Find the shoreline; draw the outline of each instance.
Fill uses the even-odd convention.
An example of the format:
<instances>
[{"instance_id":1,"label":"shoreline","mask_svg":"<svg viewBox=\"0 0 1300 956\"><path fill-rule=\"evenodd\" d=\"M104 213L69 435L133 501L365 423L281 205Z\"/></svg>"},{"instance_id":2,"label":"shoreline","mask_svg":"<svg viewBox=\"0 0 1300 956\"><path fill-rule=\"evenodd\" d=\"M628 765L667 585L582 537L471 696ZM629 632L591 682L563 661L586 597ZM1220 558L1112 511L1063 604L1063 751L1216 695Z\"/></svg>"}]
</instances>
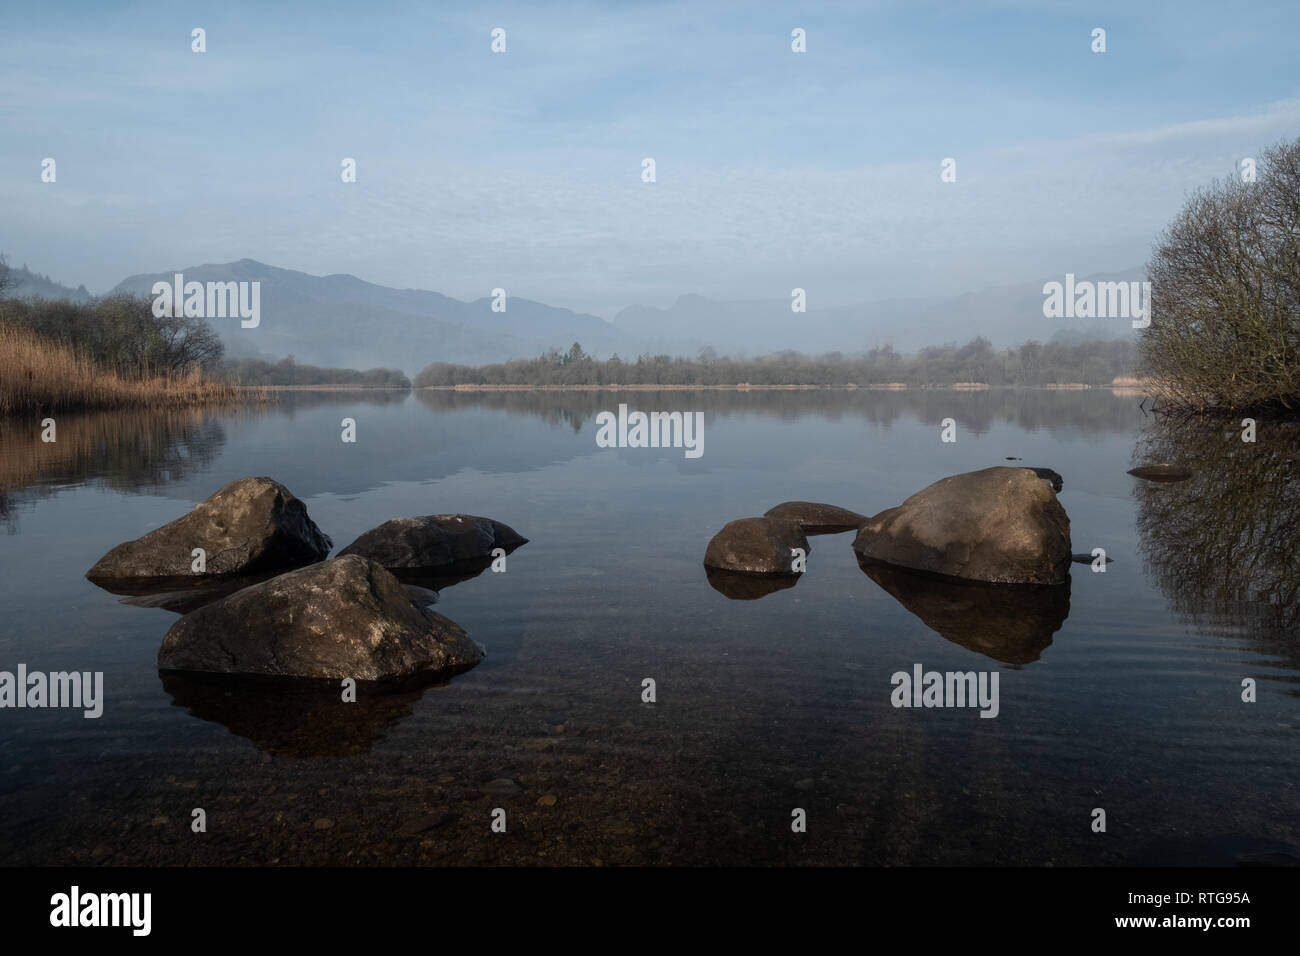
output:
<instances>
[{"instance_id":1,"label":"shoreline","mask_svg":"<svg viewBox=\"0 0 1300 956\"><path fill-rule=\"evenodd\" d=\"M792 385L733 384L729 385L667 385L645 384L611 385L524 385L470 384L411 387L411 391L702 391L707 390L750 391L961 391L1024 390L1063 391L1105 390L1125 394L1147 394L1141 385L1091 385L1080 383L1069 383L1042 385L1009 385L995 386L982 383L957 383L941 385L908 385L897 383L865 385L822 385L818 384ZM328 390L329 386L312 386Z\"/></svg>"},{"instance_id":2,"label":"shoreline","mask_svg":"<svg viewBox=\"0 0 1300 956\"><path fill-rule=\"evenodd\" d=\"M317 384L315 385L234 385L230 387L243 391L408 391L415 390L410 386L378 386L351 384Z\"/></svg>"}]
</instances>

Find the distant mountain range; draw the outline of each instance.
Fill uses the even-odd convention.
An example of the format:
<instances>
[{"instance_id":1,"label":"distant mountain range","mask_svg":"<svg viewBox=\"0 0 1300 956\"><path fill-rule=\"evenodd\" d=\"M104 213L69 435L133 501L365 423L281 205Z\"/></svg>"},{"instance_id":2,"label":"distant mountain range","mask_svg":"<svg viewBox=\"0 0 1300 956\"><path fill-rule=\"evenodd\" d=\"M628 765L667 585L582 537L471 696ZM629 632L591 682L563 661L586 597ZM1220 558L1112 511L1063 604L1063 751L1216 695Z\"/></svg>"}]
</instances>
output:
<instances>
[{"instance_id":1,"label":"distant mountain range","mask_svg":"<svg viewBox=\"0 0 1300 956\"><path fill-rule=\"evenodd\" d=\"M433 361L482 364L518 357L534 357L552 347L566 349L577 340L589 352L606 355L614 351L629 352L636 344L605 320L513 296L507 297L505 312L492 312L490 297L466 303L431 291L387 288L343 273L320 277L244 259L226 264L191 266L165 273L135 275L123 280L111 292L150 296L155 281L172 282L174 272L182 273L186 281L260 281L261 323L256 329L242 329L238 320L211 320L232 355L283 356L292 353L300 362L339 367L394 367L412 373Z\"/></svg>"},{"instance_id":2,"label":"distant mountain range","mask_svg":"<svg viewBox=\"0 0 1300 956\"><path fill-rule=\"evenodd\" d=\"M807 313L792 313L790 299L718 302L695 295L683 295L668 310L633 305L615 316L615 326L646 343L651 351L690 354L711 345L720 355L744 351L752 355L787 349L813 354L837 351L849 354L888 344L901 353L950 342L961 344L981 335L998 347L1015 347L1027 341L1132 338L1134 334L1130 320L1045 319L1043 281L1064 281L1064 273L1033 283L995 288L960 295L890 299L825 309L815 308L815 291L810 289ZM1080 282L1139 281L1145 278L1142 267L1126 271L1077 277Z\"/></svg>"},{"instance_id":3,"label":"distant mountain range","mask_svg":"<svg viewBox=\"0 0 1300 956\"><path fill-rule=\"evenodd\" d=\"M1127 320L1044 319L1042 282L988 289L961 295L890 299L822 309L816 308L816 289L809 290L808 312L794 314L789 300L721 301L685 294L667 309L630 305L611 321L511 295L503 312L493 312L491 298L465 302L432 291L388 288L345 274L316 276L245 259L127 277L110 291L151 298L154 282L171 282L178 271L189 281L260 281L261 321L257 328L241 328L238 319L210 319L231 356L277 359L292 354L301 363L350 368L391 367L413 374L434 361L476 365L539 355L552 347L564 351L575 341L598 359L617 353L626 358L645 353L693 356L708 346L719 355L752 356L788 349L813 354L836 351L851 354L887 344L904 353L949 342L963 343L981 334L1000 349L1028 341L1130 338L1136 335ZM91 299L84 286L74 289L22 268L13 270L16 286L8 294L20 297ZM1095 281L1141 281L1142 268L1078 277ZM1043 279L1062 281L1064 274Z\"/></svg>"}]
</instances>

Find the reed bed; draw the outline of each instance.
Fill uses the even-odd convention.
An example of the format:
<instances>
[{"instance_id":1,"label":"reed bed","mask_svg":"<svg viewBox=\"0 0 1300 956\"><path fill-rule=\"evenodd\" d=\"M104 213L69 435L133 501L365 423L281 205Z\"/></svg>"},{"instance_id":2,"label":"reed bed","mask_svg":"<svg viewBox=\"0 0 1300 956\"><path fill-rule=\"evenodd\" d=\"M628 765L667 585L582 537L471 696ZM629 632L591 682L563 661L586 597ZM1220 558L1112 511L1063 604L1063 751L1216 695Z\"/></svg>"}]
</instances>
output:
<instances>
[{"instance_id":1,"label":"reed bed","mask_svg":"<svg viewBox=\"0 0 1300 956\"><path fill-rule=\"evenodd\" d=\"M0 416L61 410L129 408L162 408L268 400L264 389L246 389L204 379L196 367L183 374L157 375L127 375L98 366L81 351L69 345L47 339L23 327L0 322Z\"/></svg>"}]
</instances>

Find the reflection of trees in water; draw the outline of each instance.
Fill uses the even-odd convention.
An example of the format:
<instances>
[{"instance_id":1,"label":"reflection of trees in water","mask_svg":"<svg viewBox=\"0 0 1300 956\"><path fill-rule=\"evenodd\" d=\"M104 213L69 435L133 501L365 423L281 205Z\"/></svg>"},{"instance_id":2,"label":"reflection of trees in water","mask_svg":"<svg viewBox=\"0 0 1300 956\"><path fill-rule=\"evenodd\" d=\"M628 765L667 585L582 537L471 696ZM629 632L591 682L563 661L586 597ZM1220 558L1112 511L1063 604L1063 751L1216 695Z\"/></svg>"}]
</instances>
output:
<instances>
[{"instance_id":1,"label":"reflection of trees in water","mask_svg":"<svg viewBox=\"0 0 1300 956\"><path fill-rule=\"evenodd\" d=\"M207 468L225 441L225 430L218 416L230 418L230 410L218 412L200 409L166 410L151 409L55 415L57 442L43 443L39 418L29 416L0 419L0 515L12 534L16 527L16 507L24 499L49 497L65 485L93 484L125 492L159 487Z\"/></svg>"},{"instance_id":2,"label":"reflection of trees in water","mask_svg":"<svg viewBox=\"0 0 1300 956\"><path fill-rule=\"evenodd\" d=\"M464 391L420 389L415 392L418 401L435 413L477 408L538 417L553 425L565 424L577 432L600 411L616 411L620 402L635 410L700 410L720 415L753 414L793 421L814 414L834 421L846 416L887 426L906 415L937 427L943 418L954 416L967 432L984 433L996 422L1006 422L1028 430L1051 427L1073 427L1087 433L1127 431L1133 427L1137 397L1104 389L1074 390L1005 389L970 390L922 389L898 390L834 389L724 390L537 390Z\"/></svg>"},{"instance_id":3,"label":"reflection of trees in water","mask_svg":"<svg viewBox=\"0 0 1300 956\"><path fill-rule=\"evenodd\" d=\"M1240 420L1171 424L1155 420L1143 433L1134 452L1134 462L1170 462L1186 466L1194 472L1192 479L1174 484L1139 481L1134 491L1138 504L1137 524L1148 569L1183 620L1210 634L1244 635L1264 645L1264 652L1282 655L1293 667L1300 666L1300 645L1295 635L1300 616L1300 423L1259 422L1255 444L1243 442Z\"/></svg>"},{"instance_id":4,"label":"reflection of trees in water","mask_svg":"<svg viewBox=\"0 0 1300 956\"><path fill-rule=\"evenodd\" d=\"M401 388L377 388L373 389L272 389L270 394L274 403L269 410L273 413L285 414L292 420L296 412L322 407L351 405L384 406L399 405L406 401L410 394L410 390Z\"/></svg>"}]
</instances>

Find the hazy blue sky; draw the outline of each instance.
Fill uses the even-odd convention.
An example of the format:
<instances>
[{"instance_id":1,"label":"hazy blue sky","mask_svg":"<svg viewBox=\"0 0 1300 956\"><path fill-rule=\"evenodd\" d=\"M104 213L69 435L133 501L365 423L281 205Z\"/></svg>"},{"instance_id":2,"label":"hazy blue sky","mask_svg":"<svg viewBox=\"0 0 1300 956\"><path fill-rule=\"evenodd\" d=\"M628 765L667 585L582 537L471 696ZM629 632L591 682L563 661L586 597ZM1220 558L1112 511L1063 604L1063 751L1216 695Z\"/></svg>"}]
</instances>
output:
<instances>
[{"instance_id":1,"label":"hazy blue sky","mask_svg":"<svg viewBox=\"0 0 1300 956\"><path fill-rule=\"evenodd\" d=\"M610 316L627 303L665 305L686 291L724 298L788 298L792 286L807 288L810 308L900 295L944 293L1139 265L1187 192L1281 138L1300 136L1300 3L1258 3L747 3L487 4L468 12L442 4L363 4L95 3L5 4L0 35L0 252L64 282L102 292L127 275L247 257L314 273L348 272L389 286L430 288L470 300L501 286L510 293ZM357 158L359 182L340 183L342 157ZM40 183L41 158L57 159L57 184ZM507 29L507 53L490 53L491 28ZM207 29L207 53L190 52L191 28ZM1108 53L1090 52L1092 28L1106 28ZM792 28L807 30L807 54L790 52ZM957 183L939 182L943 158L957 159ZM658 182L641 183L641 159L656 159Z\"/></svg>"}]
</instances>

